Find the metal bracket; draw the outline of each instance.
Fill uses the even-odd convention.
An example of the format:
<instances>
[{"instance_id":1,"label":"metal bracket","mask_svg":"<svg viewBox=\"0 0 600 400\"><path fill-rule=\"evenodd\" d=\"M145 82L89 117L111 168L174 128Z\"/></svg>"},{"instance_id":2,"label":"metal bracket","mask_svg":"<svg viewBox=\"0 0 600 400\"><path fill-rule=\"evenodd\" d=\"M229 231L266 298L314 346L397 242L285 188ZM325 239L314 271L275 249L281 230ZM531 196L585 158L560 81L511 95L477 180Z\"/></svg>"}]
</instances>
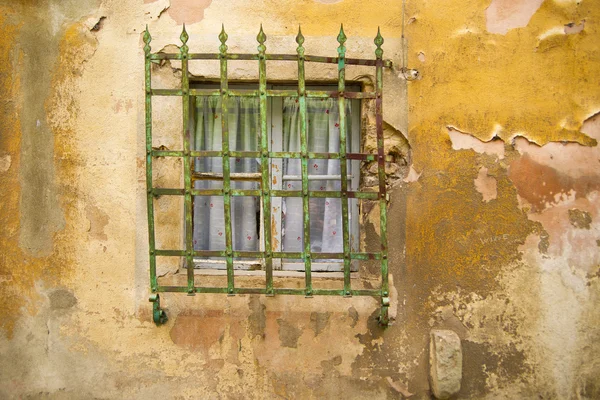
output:
<instances>
[{"instance_id":1,"label":"metal bracket","mask_svg":"<svg viewBox=\"0 0 600 400\"><path fill-rule=\"evenodd\" d=\"M389 318L388 311L390 303L390 301L389 297L382 297L382 304L380 312L379 321L379 325L384 326L382 327L387 327L389 323Z\"/></svg>"},{"instance_id":2,"label":"metal bracket","mask_svg":"<svg viewBox=\"0 0 600 400\"><path fill-rule=\"evenodd\" d=\"M157 326L163 324L167 322L168 318L164 310L160 308L160 298L159 294L155 293L150 295L149 301L153 303L153 321Z\"/></svg>"}]
</instances>

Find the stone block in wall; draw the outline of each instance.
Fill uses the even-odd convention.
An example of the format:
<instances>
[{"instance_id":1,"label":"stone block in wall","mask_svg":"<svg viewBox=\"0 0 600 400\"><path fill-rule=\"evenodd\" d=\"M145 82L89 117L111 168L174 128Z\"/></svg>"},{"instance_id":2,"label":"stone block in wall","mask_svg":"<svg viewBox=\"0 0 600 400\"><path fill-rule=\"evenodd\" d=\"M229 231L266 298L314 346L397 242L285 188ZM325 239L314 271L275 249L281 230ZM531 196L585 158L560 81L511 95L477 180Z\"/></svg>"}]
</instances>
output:
<instances>
[{"instance_id":1,"label":"stone block in wall","mask_svg":"<svg viewBox=\"0 0 600 400\"><path fill-rule=\"evenodd\" d=\"M448 399L460 390L462 375L462 351L460 339L454 331L448 330L431 330L430 335L430 380L432 392L437 399Z\"/></svg>"}]
</instances>

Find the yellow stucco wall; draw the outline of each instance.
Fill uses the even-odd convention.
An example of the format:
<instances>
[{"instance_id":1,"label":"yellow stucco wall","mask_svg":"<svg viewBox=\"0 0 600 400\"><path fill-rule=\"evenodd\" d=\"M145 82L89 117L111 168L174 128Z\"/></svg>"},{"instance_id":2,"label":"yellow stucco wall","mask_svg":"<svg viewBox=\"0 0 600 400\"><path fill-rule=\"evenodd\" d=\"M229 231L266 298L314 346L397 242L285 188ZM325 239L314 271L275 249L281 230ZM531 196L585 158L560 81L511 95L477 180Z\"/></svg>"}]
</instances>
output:
<instances>
[{"instance_id":1,"label":"yellow stucco wall","mask_svg":"<svg viewBox=\"0 0 600 400\"><path fill-rule=\"evenodd\" d=\"M349 0L231 2L175 0L105 2L98 0L70 2L0 1L0 186L0 293L4 301L0 313L0 397L79 398L326 398L342 396L350 398L429 398L427 337L431 328L453 329L462 339L464 363L461 398L597 398L600 394L598 283L600 258L599 185L600 94L597 77L600 73L600 7L592 1L545 0L407 0L404 18L401 1L368 2ZM145 198L143 63L141 32L149 24L155 51L176 44L184 21L193 51L216 51L222 22L230 35L230 50L253 52L260 22L268 35L267 52L292 53L298 24L302 25L307 53L334 56L339 25L343 21L350 57L372 57L373 41L378 25L386 40L383 48L395 67L385 73L384 119L387 137L405 151L410 146L409 165L395 167L408 175L392 184L389 219L393 325L384 330L376 324L377 300L368 298L340 299L166 294L162 297L170 318L166 326L155 327L150 316ZM373 210L362 219L366 243L377 240L378 214ZM176 64L154 67L160 83L176 83L180 73ZM243 65L230 70L234 79L255 79L255 69ZM407 82L402 69L404 55L420 77ZM276 79L287 79L293 70L275 66L269 70ZM316 78L335 80L335 70L308 71ZM165 104L155 111L167 120L179 117ZM210 77L214 70L194 66L196 76ZM348 75L353 80L366 72L358 68ZM403 53L402 31L409 47Z\"/></svg>"}]
</instances>

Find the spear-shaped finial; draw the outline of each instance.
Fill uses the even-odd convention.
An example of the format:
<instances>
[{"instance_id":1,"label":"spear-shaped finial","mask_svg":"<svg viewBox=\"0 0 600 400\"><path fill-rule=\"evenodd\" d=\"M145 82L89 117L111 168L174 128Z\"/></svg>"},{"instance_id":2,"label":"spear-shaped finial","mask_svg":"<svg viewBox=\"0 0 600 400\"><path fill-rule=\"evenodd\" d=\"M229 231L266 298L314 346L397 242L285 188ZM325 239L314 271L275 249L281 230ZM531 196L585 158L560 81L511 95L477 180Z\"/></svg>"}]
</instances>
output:
<instances>
[{"instance_id":1,"label":"spear-shaped finial","mask_svg":"<svg viewBox=\"0 0 600 400\"><path fill-rule=\"evenodd\" d=\"M144 49L145 54L148 55L150 54L151 48L150 43L152 38L148 29L148 25L146 25L146 28L143 35L143 40L145 44Z\"/></svg>"},{"instance_id":2,"label":"spear-shaped finial","mask_svg":"<svg viewBox=\"0 0 600 400\"><path fill-rule=\"evenodd\" d=\"M219 47L220 53L222 56L226 54L228 47L226 44L226 42L228 38L228 36L224 29L224 24L222 24L222 29L218 37L221 43Z\"/></svg>"},{"instance_id":3,"label":"spear-shaped finial","mask_svg":"<svg viewBox=\"0 0 600 400\"><path fill-rule=\"evenodd\" d=\"M338 35L337 40L340 44L340 45L337 50L340 56L340 57L344 57L346 49L344 44L345 44L347 38L343 30L343 24L341 24L341 26L340 31Z\"/></svg>"},{"instance_id":4,"label":"spear-shaped finial","mask_svg":"<svg viewBox=\"0 0 600 400\"><path fill-rule=\"evenodd\" d=\"M259 42L259 46L257 48L259 52L260 55L264 55L266 50L266 46L264 44L267 38L263 30L262 23L260 26L260 30L257 36L257 41Z\"/></svg>"},{"instance_id":5,"label":"spear-shaped finial","mask_svg":"<svg viewBox=\"0 0 600 400\"><path fill-rule=\"evenodd\" d=\"M180 49L181 53L183 54L187 54L189 47L187 46L187 42L189 38L189 36L185 28L185 24L183 24L183 27L182 32L180 36L180 40L182 41L182 45Z\"/></svg>"},{"instance_id":6,"label":"spear-shaped finial","mask_svg":"<svg viewBox=\"0 0 600 400\"><path fill-rule=\"evenodd\" d=\"M380 33L380 29L378 26L378 30L376 38L375 37L374 42L377 46L377 49L375 50L375 54L378 59L382 58L383 52L383 51L381 48L381 47L384 42L384 40Z\"/></svg>"},{"instance_id":7,"label":"spear-shaped finial","mask_svg":"<svg viewBox=\"0 0 600 400\"><path fill-rule=\"evenodd\" d=\"M300 25L299 27L298 33L296 37L296 42L298 43L297 52L299 56L300 57L304 57L305 48L302 46L305 40L303 35L302 34Z\"/></svg>"}]
</instances>

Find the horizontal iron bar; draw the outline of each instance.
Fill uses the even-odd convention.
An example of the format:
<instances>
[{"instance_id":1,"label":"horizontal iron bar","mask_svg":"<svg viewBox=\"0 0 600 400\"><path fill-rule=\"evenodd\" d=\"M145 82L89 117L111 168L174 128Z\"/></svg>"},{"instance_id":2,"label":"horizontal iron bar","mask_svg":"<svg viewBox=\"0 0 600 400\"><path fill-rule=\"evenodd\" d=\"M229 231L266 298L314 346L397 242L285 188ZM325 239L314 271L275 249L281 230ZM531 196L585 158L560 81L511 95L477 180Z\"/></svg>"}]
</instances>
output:
<instances>
[{"instance_id":1,"label":"horizontal iron bar","mask_svg":"<svg viewBox=\"0 0 600 400\"><path fill-rule=\"evenodd\" d=\"M355 160L374 161L376 160L377 156L376 154L364 153L347 153L346 156L347 159ZM269 158L279 158L302 159L302 153L298 152L269 152ZM313 153L309 152L306 156L310 159L339 159L340 157L339 153Z\"/></svg>"},{"instance_id":2,"label":"horizontal iron bar","mask_svg":"<svg viewBox=\"0 0 600 400\"><path fill-rule=\"evenodd\" d=\"M154 96L183 96L183 91L180 89L151 89L151 95Z\"/></svg>"},{"instance_id":3,"label":"horizontal iron bar","mask_svg":"<svg viewBox=\"0 0 600 400\"><path fill-rule=\"evenodd\" d=\"M193 261L196 264L219 264L226 265L228 261L224 260L204 259L200 259L194 258ZM251 259L249 260L233 260L233 264L236 265L258 265L258 266L262 265L262 260L258 259Z\"/></svg>"},{"instance_id":4,"label":"horizontal iron bar","mask_svg":"<svg viewBox=\"0 0 600 400\"><path fill-rule=\"evenodd\" d=\"M187 57L190 60L218 60L222 56L218 53L188 53ZM305 55L303 59L307 62L327 63L336 64L338 63L338 57L332 57ZM298 55L286 54L266 54L265 56L266 60L277 61L298 61ZM365 59L345 58L345 65L376 66L377 60L371 59ZM226 54L226 58L229 60L258 60L259 58L258 54L245 54L240 53L236 54ZM150 55L150 60L181 59L180 53L155 53ZM384 67L392 67L392 60L384 60Z\"/></svg>"},{"instance_id":5,"label":"horizontal iron bar","mask_svg":"<svg viewBox=\"0 0 600 400\"><path fill-rule=\"evenodd\" d=\"M253 251L232 251L232 257L239 258L245 258L264 259L267 252ZM350 252L350 259L357 260L377 260L381 259L381 253L377 252L373 253L361 252ZM195 257L218 257L225 258L227 254L226 250L219 251L211 250L196 250L191 253ZM279 259L304 259L302 252L272 252L272 258ZM155 256L179 257L187 255L185 250L155 250ZM311 258L316 259L344 259L344 253L311 253ZM243 261L247 263L252 261ZM209 260L212 262L217 260Z\"/></svg>"},{"instance_id":6,"label":"horizontal iron bar","mask_svg":"<svg viewBox=\"0 0 600 400\"><path fill-rule=\"evenodd\" d=\"M338 191L308 191L308 197L319 198L342 198L342 192ZM379 199L379 192L363 192L347 191L347 198L355 198L372 200ZM289 190L271 190L271 197L303 197L302 191L297 190L293 191Z\"/></svg>"},{"instance_id":7,"label":"horizontal iron bar","mask_svg":"<svg viewBox=\"0 0 600 400\"><path fill-rule=\"evenodd\" d=\"M339 91L328 91L306 90L306 97L311 98L337 98L342 97L356 99L372 99L376 98L376 92L343 92L343 95L341 96ZM236 97L259 97L260 93L259 90L227 90L225 95ZM272 97L299 97L298 90L267 90L265 95ZM223 94L222 90L208 89L189 89L189 95L194 96L219 96ZM150 93L154 96L184 96L182 89L152 89Z\"/></svg>"},{"instance_id":8,"label":"horizontal iron bar","mask_svg":"<svg viewBox=\"0 0 600 400\"><path fill-rule=\"evenodd\" d=\"M354 198L372 200L379 199L380 197L379 192L369 192L347 191L347 198ZM338 191L309 191L307 196L317 198L342 198L342 192ZM191 189L191 196L222 196L225 192L221 189ZM153 188L151 192L155 195L185 195L185 189L163 188ZM302 191L282 190L270 190L271 197L303 197ZM261 196L261 190L254 190L232 189L230 192L232 196Z\"/></svg>"},{"instance_id":9,"label":"horizontal iron bar","mask_svg":"<svg viewBox=\"0 0 600 400\"><path fill-rule=\"evenodd\" d=\"M211 293L234 294L267 294L267 288L233 288L233 291L229 291L228 288L216 287L195 287L194 293ZM345 290L329 289L312 289L312 295L326 295L347 297ZM306 295L306 289L280 288L273 288L273 294L290 295ZM350 296L381 296L382 294L380 289L359 289L359 290L350 290ZM187 286L158 286L156 292L187 292Z\"/></svg>"},{"instance_id":10,"label":"horizontal iron bar","mask_svg":"<svg viewBox=\"0 0 600 400\"><path fill-rule=\"evenodd\" d=\"M259 181L261 178L261 173L230 173L230 180L247 181ZM218 181L223 180L223 175L218 173L195 172L191 175L193 180L214 180ZM341 180L341 175L308 175L308 180ZM302 176L300 175L283 175L283 181L302 181ZM348 175L348 178L353 178L353 175Z\"/></svg>"},{"instance_id":11,"label":"horizontal iron bar","mask_svg":"<svg viewBox=\"0 0 600 400\"><path fill-rule=\"evenodd\" d=\"M151 154L155 157L184 157L185 155L184 151L170 150L152 150ZM377 154L365 153L347 153L345 158L352 160L375 161L377 158ZM298 152L269 152L267 157L274 158L297 159L302 159L302 153ZM189 156L196 157L222 157L223 153L222 151L212 150L206 150L202 151L191 151ZM230 156L237 158L259 158L262 154L258 151L230 151ZM310 159L339 159L340 157L339 153L308 153L307 156ZM393 157L389 155L385 157L386 161L393 162Z\"/></svg>"},{"instance_id":12,"label":"horizontal iron bar","mask_svg":"<svg viewBox=\"0 0 600 400\"><path fill-rule=\"evenodd\" d=\"M308 175L308 180L339 180L341 179L341 175ZM302 180L302 176L300 175L283 175L282 180L285 181L300 181ZM353 175L348 175L348 178L353 178Z\"/></svg>"}]
</instances>

